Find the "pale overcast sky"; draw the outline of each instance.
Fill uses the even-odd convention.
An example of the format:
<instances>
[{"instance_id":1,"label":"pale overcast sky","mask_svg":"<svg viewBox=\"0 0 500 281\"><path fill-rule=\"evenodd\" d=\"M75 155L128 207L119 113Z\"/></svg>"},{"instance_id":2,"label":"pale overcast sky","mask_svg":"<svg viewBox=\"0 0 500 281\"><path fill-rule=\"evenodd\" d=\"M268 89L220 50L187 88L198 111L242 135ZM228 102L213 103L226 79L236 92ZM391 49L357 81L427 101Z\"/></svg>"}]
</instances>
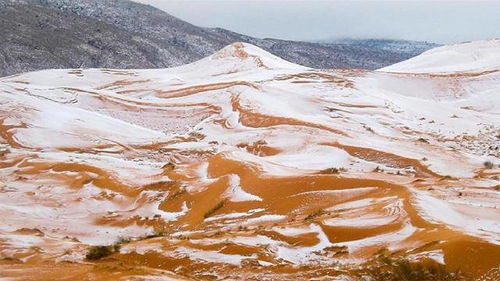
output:
<instances>
[{"instance_id":1,"label":"pale overcast sky","mask_svg":"<svg viewBox=\"0 0 500 281\"><path fill-rule=\"evenodd\" d=\"M224 28L237 32L261 38L268 37L297 40L313 40L340 37L363 38L395 38L449 43L500 37L500 0L479 1L475 0L462 1L442 0L433 1L427 0L325 0L321 1L313 0L292 1L279 0L135 0L138 2L147 3L160 8L177 17L199 26Z\"/></svg>"}]
</instances>

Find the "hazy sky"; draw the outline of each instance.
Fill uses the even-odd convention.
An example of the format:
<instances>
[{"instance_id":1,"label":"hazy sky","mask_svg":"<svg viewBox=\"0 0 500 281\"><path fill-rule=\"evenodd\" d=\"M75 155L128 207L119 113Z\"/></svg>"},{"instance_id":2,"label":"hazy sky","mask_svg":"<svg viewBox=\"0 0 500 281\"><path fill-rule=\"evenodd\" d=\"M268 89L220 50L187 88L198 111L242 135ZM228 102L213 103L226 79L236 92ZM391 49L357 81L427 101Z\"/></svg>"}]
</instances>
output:
<instances>
[{"instance_id":1,"label":"hazy sky","mask_svg":"<svg viewBox=\"0 0 500 281\"><path fill-rule=\"evenodd\" d=\"M154 5L177 17L197 25L209 27L221 27L244 34L262 38L267 37L298 40L309 40L344 37L361 38L396 38L447 43L500 37L500 0L479 1L475 0L461 1L443 0L439 1L421 0L325 0L321 1L315 0L252 0L135 0Z\"/></svg>"}]
</instances>

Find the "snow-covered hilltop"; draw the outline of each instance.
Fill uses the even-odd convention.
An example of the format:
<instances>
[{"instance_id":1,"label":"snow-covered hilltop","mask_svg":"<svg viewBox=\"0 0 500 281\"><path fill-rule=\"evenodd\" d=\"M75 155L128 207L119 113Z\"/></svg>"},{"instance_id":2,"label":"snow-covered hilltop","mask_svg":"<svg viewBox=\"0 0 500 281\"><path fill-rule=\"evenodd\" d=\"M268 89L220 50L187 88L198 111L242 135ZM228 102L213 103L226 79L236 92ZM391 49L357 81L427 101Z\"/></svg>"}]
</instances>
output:
<instances>
[{"instance_id":1,"label":"snow-covered hilltop","mask_svg":"<svg viewBox=\"0 0 500 281\"><path fill-rule=\"evenodd\" d=\"M404 73L443 73L466 72L496 71L500 70L500 39L477 41L466 43L440 47L427 51L418 56L402 62L380 69L380 71Z\"/></svg>"},{"instance_id":2,"label":"snow-covered hilltop","mask_svg":"<svg viewBox=\"0 0 500 281\"><path fill-rule=\"evenodd\" d=\"M499 191L500 83L498 39L440 48L380 71L339 70L319 71L288 62L246 42L233 44L200 61L174 68L147 70L80 69L39 71L0 79L0 231L0 277L28 277L34 280L56 279L63 275L70 279L129 280L136 278L185 280L211 278L241 279L308 280L315 278L360 278L381 254L442 263L452 270L461 269L478 277L497 265L500 254ZM91 246L108 245L118 241L102 261L84 260Z\"/></svg>"}]
</instances>

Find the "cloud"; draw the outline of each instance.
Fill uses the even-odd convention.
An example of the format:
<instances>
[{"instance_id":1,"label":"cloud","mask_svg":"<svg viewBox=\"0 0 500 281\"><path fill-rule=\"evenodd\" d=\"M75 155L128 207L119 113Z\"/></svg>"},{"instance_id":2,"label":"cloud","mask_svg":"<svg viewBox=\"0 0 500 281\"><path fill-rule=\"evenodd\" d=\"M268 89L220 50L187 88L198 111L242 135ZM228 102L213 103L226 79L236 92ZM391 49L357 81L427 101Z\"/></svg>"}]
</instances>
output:
<instances>
[{"instance_id":1,"label":"cloud","mask_svg":"<svg viewBox=\"0 0 500 281\"><path fill-rule=\"evenodd\" d=\"M364 38L396 38L446 43L500 37L500 17L496 14L500 9L500 1L462 1L442 0L438 1L406 0L354 0L307 1L263 0L252 1L240 0L139 0L138 2L148 3L163 9L173 15L197 25L211 27L221 27L252 36L299 40L308 40L343 37Z\"/></svg>"}]
</instances>

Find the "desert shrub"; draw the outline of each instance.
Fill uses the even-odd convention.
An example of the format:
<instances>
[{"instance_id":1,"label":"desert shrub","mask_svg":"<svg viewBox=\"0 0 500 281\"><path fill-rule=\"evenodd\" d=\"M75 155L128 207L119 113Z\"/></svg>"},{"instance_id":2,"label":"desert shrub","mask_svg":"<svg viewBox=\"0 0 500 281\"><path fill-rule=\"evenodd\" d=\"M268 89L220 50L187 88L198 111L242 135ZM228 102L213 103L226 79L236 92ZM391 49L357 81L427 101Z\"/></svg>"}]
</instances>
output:
<instances>
[{"instance_id":1,"label":"desert shrub","mask_svg":"<svg viewBox=\"0 0 500 281\"><path fill-rule=\"evenodd\" d=\"M86 259L89 260L98 260L108 256L114 253L115 251L114 247L110 246L93 246L91 247L90 247L86 255Z\"/></svg>"},{"instance_id":2,"label":"desert shrub","mask_svg":"<svg viewBox=\"0 0 500 281\"><path fill-rule=\"evenodd\" d=\"M133 240L132 239L127 237L119 237L115 243L114 245L120 244L124 244L129 243Z\"/></svg>"},{"instance_id":3,"label":"desert shrub","mask_svg":"<svg viewBox=\"0 0 500 281\"><path fill-rule=\"evenodd\" d=\"M323 214L324 214L324 211L322 209L318 209L320 210L317 210L313 212L304 218L304 220L310 220Z\"/></svg>"},{"instance_id":4,"label":"desert shrub","mask_svg":"<svg viewBox=\"0 0 500 281\"><path fill-rule=\"evenodd\" d=\"M323 174L338 174L340 172L338 168L329 168L327 169L321 170L320 173Z\"/></svg>"},{"instance_id":5,"label":"desert shrub","mask_svg":"<svg viewBox=\"0 0 500 281\"><path fill-rule=\"evenodd\" d=\"M486 169L492 169L494 166L494 164L490 161L485 161L483 164Z\"/></svg>"},{"instance_id":6,"label":"desert shrub","mask_svg":"<svg viewBox=\"0 0 500 281\"><path fill-rule=\"evenodd\" d=\"M150 234L140 238L141 239L137 239L140 240L149 239L153 238L162 237L166 236L166 233L161 231L155 231L154 233Z\"/></svg>"},{"instance_id":7,"label":"desert shrub","mask_svg":"<svg viewBox=\"0 0 500 281\"><path fill-rule=\"evenodd\" d=\"M328 168L323 170L322 171L321 169L320 174L337 174L341 172L344 172L348 171L344 168Z\"/></svg>"},{"instance_id":8,"label":"desert shrub","mask_svg":"<svg viewBox=\"0 0 500 281\"><path fill-rule=\"evenodd\" d=\"M387 257L383 257L378 261L377 265L371 268L368 274L371 281L467 281L471 280L458 271L448 271L444 265L434 262L422 262L410 261L406 259L396 259Z\"/></svg>"},{"instance_id":9,"label":"desert shrub","mask_svg":"<svg viewBox=\"0 0 500 281\"><path fill-rule=\"evenodd\" d=\"M363 129L364 128L368 131L372 133L374 133L374 130L370 127L366 125L363 125Z\"/></svg>"},{"instance_id":10,"label":"desert shrub","mask_svg":"<svg viewBox=\"0 0 500 281\"><path fill-rule=\"evenodd\" d=\"M264 140L260 140L255 142L254 141L253 146L255 146L267 145L267 142Z\"/></svg>"},{"instance_id":11,"label":"desert shrub","mask_svg":"<svg viewBox=\"0 0 500 281\"><path fill-rule=\"evenodd\" d=\"M222 208L224 205L225 204L224 201L220 201L219 203L209 210L204 214L204 218L208 218L209 217L218 210Z\"/></svg>"},{"instance_id":12,"label":"desert shrub","mask_svg":"<svg viewBox=\"0 0 500 281\"><path fill-rule=\"evenodd\" d=\"M131 238L123 237L119 237L115 243L111 245L105 246L102 245L98 246L91 246L86 254L86 259L89 260L98 260L108 256L114 253L115 253L119 252L123 244L131 243L132 239Z\"/></svg>"}]
</instances>

